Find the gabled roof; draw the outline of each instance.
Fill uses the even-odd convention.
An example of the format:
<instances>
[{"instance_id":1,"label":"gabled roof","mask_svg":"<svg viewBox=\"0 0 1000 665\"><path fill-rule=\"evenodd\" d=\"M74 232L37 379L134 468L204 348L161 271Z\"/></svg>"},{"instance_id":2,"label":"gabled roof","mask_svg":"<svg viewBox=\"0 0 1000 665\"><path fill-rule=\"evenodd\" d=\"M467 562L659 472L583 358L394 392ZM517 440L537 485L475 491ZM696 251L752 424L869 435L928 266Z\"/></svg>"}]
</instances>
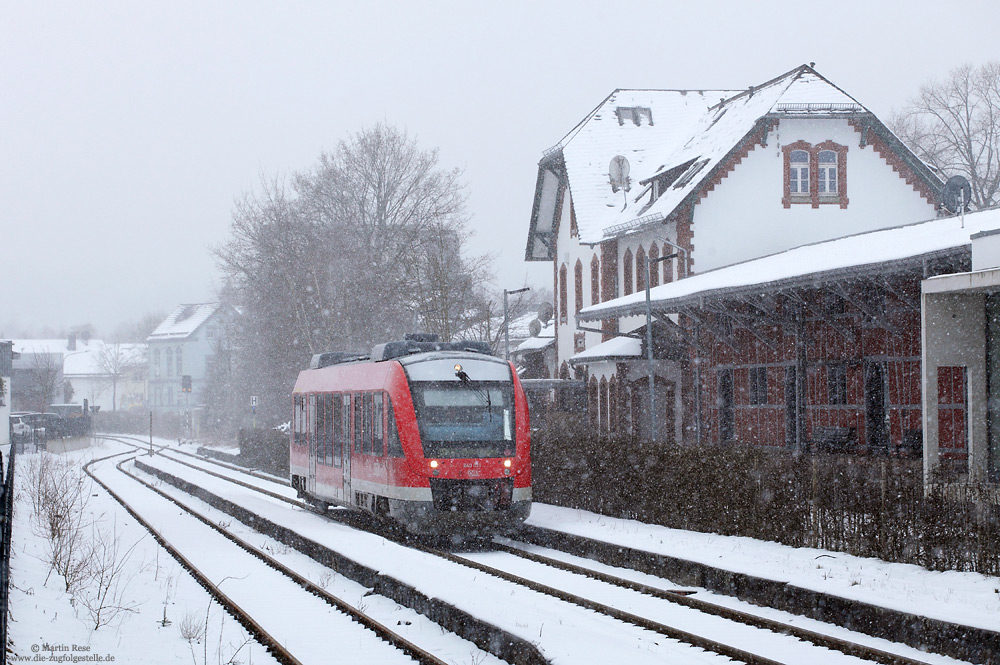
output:
<instances>
[{"instance_id":1,"label":"gabled roof","mask_svg":"<svg viewBox=\"0 0 1000 665\"><path fill-rule=\"evenodd\" d=\"M154 342L168 340L180 340L188 337L195 333L220 307L221 303L216 302L212 303L184 304L178 306L147 338L147 342Z\"/></svg>"},{"instance_id":2,"label":"gabled roof","mask_svg":"<svg viewBox=\"0 0 1000 665\"><path fill-rule=\"evenodd\" d=\"M534 240L552 226L551 209L539 203L552 198L553 174L561 175L570 186L580 243L593 244L665 221L702 188L723 165L727 157L776 118L814 116L863 117L882 134L890 134L863 105L805 64L760 86L740 91L616 90L541 160L526 260L544 260ZM618 154L629 160L630 191L613 191L609 177L609 163ZM621 108L649 108L650 124L642 115L639 123L621 120ZM668 184L651 206L649 188L655 178ZM922 177L936 180L919 160L910 154ZM888 138L896 149L906 150L891 134Z\"/></svg>"},{"instance_id":3,"label":"gabled roof","mask_svg":"<svg viewBox=\"0 0 1000 665\"><path fill-rule=\"evenodd\" d=\"M650 292L651 309L661 312L676 312L681 307L698 306L702 299L719 296L759 295L786 288L817 287L826 282L848 277L884 274L919 261L971 251L971 235L1000 228L1000 209L991 209L959 217L941 218L900 227L864 233L798 247L775 254L720 268L652 288ZM589 321L645 314L645 291L584 308L577 316L579 321Z\"/></svg>"}]
</instances>

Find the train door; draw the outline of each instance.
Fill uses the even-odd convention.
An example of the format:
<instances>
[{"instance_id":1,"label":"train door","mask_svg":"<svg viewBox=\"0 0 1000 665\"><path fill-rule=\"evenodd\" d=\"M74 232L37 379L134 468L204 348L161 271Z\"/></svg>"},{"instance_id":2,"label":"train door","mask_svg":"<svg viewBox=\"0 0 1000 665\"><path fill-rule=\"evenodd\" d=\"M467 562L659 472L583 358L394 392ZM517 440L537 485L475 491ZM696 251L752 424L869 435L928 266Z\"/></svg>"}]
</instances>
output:
<instances>
[{"instance_id":1,"label":"train door","mask_svg":"<svg viewBox=\"0 0 1000 665\"><path fill-rule=\"evenodd\" d=\"M307 487L308 492L315 495L316 489L316 469L318 449L318 438L319 434L316 427L317 399L315 395L309 395L307 402L306 422L308 442L308 464Z\"/></svg>"},{"instance_id":2,"label":"train door","mask_svg":"<svg viewBox=\"0 0 1000 665\"><path fill-rule=\"evenodd\" d=\"M337 395L335 404L338 409L339 419L335 442L339 450L335 450L335 455L340 455L342 460L344 501L350 503L353 499L351 484L351 450L352 434L351 429L352 417L351 394Z\"/></svg>"}]
</instances>

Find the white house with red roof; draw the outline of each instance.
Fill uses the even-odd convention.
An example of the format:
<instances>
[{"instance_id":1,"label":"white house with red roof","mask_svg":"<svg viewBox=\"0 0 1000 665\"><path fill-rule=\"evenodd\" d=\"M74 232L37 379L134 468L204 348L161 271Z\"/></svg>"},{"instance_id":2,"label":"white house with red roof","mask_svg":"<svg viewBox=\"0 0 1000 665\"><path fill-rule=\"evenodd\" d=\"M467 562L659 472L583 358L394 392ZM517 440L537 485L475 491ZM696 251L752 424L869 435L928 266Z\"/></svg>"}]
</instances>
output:
<instances>
[{"instance_id":1,"label":"white house with red roof","mask_svg":"<svg viewBox=\"0 0 1000 665\"><path fill-rule=\"evenodd\" d=\"M618 299L645 300L647 256L650 260L650 288L800 246L934 218L942 181L857 100L819 74L811 65L804 65L765 83L742 90L615 90L540 160L526 249L526 260L552 262L555 298L555 372L565 378L586 378L591 386L590 414L605 430L640 429L638 415L648 392L648 370L644 343L645 319L640 310L608 308L592 323L574 320L584 308L603 309L601 304ZM692 433L679 416L697 378L688 350L675 343L654 340L656 398L671 429L665 438L678 441ZM678 313L662 314L652 328L659 340L665 328L677 329ZM693 331L698 313L688 309L687 332Z\"/></svg>"}]
</instances>

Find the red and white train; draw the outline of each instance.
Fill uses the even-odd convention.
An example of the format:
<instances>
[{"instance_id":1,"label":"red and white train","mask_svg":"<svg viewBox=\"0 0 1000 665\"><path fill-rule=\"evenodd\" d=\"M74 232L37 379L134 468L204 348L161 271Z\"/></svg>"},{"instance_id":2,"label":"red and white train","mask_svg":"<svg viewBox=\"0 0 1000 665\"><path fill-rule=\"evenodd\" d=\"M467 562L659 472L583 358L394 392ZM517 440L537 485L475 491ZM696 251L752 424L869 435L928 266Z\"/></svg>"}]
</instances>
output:
<instances>
[{"instance_id":1,"label":"red and white train","mask_svg":"<svg viewBox=\"0 0 1000 665\"><path fill-rule=\"evenodd\" d=\"M528 404L512 363L490 356L488 344L477 342L438 343L433 336L413 335L402 341L377 345L369 357L332 353L315 355L309 369L300 372L294 388L290 467L291 481L299 496L323 507L333 504L356 508L397 521L412 533L484 535L515 531L529 515L531 502L531 470Z\"/></svg>"}]
</instances>

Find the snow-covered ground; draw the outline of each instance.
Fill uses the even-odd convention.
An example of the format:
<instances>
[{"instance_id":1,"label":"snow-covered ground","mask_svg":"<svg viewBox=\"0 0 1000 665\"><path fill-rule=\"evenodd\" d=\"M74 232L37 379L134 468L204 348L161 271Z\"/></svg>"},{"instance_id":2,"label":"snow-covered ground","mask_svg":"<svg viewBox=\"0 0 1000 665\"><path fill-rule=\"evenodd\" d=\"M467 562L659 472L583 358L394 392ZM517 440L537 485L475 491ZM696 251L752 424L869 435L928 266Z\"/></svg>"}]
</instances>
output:
<instances>
[{"instance_id":1,"label":"snow-covered ground","mask_svg":"<svg viewBox=\"0 0 1000 665\"><path fill-rule=\"evenodd\" d=\"M630 520L614 519L588 512L535 503L529 523L534 525L693 561L735 572L743 573L893 609L960 624L1000 631L1000 578L973 573L929 571L919 566L887 562L818 549L798 548L748 538L701 533L653 526Z\"/></svg>"},{"instance_id":2,"label":"snow-covered ground","mask_svg":"<svg viewBox=\"0 0 1000 665\"><path fill-rule=\"evenodd\" d=\"M127 563L127 586L122 596L129 609L107 625L94 630L90 611L64 591L63 580L46 565L45 539L38 536L38 527L27 520L30 506L23 491L19 491L15 513L11 571L11 662L42 656L90 656L93 662L191 663L261 663L274 662L261 646L246 637L240 627L209 600L207 595L99 486L88 487L88 510L103 533L114 533L124 549L138 543ZM915 566L889 563L818 550L793 548L750 539L680 531L546 505L534 505L530 524L686 559L935 618L1000 631L1000 579L970 573L932 572ZM82 465L86 461L118 450L107 443L88 450L74 451L60 456ZM184 638L180 625L208 624L208 639L197 642Z\"/></svg>"}]
</instances>

